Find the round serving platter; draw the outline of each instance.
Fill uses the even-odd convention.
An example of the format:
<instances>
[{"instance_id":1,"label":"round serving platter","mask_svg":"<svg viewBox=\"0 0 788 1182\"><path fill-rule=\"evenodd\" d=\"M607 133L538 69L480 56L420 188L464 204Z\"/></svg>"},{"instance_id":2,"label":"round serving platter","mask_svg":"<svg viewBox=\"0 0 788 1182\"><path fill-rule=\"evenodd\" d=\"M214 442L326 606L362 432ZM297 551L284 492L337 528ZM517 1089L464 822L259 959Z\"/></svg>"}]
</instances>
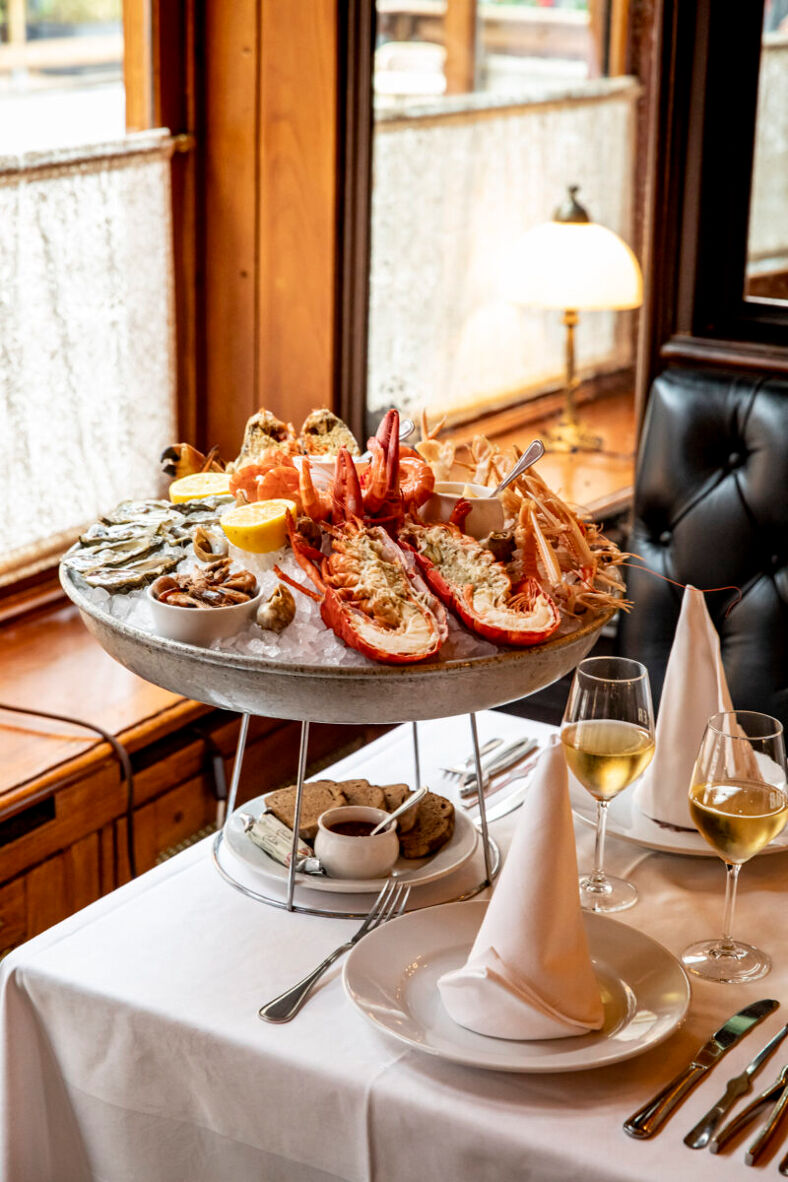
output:
<instances>
[{"instance_id":1,"label":"round serving platter","mask_svg":"<svg viewBox=\"0 0 788 1182\"><path fill-rule=\"evenodd\" d=\"M526 649L503 650L492 656L400 666L345 667L270 661L261 657L214 650L157 637L113 617L89 599L72 571L61 566L60 579L65 592L78 608L86 626L109 655L146 680L178 694L215 707L259 716L324 723L367 723L382 724L424 720L474 712L508 703L540 690L570 672L593 646L603 626L615 615L615 608L594 616L575 631Z\"/></svg>"}]
</instances>

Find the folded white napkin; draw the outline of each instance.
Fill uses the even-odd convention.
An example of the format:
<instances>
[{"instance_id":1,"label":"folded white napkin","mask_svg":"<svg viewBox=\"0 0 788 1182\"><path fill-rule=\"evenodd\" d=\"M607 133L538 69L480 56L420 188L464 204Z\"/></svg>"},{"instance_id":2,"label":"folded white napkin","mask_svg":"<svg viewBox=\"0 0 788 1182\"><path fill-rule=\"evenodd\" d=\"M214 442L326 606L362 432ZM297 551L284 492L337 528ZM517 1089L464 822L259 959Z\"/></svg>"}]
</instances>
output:
<instances>
[{"instance_id":1,"label":"folded white napkin","mask_svg":"<svg viewBox=\"0 0 788 1182\"><path fill-rule=\"evenodd\" d=\"M461 1025L482 1034L509 1039L532 1040L572 1036L602 1027L603 1007L598 984L591 963L579 899L576 853L564 755L557 741L541 757L520 814L511 848L466 965L439 978L438 986L443 1003L451 1017Z\"/></svg>"},{"instance_id":2,"label":"folded white napkin","mask_svg":"<svg viewBox=\"0 0 788 1182\"><path fill-rule=\"evenodd\" d=\"M634 791L634 802L649 818L679 827L694 829L688 806L688 792L695 759L708 718L716 712L733 710L720 654L720 639L708 613L704 593L688 585L684 593L681 610L667 666L656 729L655 755Z\"/></svg>"}]
</instances>

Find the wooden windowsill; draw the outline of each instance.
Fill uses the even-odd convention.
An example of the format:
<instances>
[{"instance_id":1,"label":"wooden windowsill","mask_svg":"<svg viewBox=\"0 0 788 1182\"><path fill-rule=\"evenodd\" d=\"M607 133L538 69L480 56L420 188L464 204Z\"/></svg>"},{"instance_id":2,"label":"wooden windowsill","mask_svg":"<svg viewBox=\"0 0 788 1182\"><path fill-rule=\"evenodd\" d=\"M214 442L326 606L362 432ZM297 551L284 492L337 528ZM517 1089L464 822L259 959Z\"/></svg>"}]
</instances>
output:
<instances>
[{"instance_id":1,"label":"wooden windowsill","mask_svg":"<svg viewBox=\"0 0 788 1182\"><path fill-rule=\"evenodd\" d=\"M210 708L147 683L109 657L86 630L75 607L67 604L2 628L3 660L0 669L0 703L65 715L98 725L121 740L130 752L157 740L207 713ZM84 774L112 756L109 747L99 736L72 725L0 710L4 758L0 767L0 812L14 810L51 786Z\"/></svg>"},{"instance_id":2,"label":"wooden windowsill","mask_svg":"<svg viewBox=\"0 0 788 1182\"><path fill-rule=\"evenodd\" d=\"M608 394L580 404L579 416L584 426L603 439L603 451L566 454L549 451L539 462L539 473L562 498L599 518L625 510L631 502L633 492L637 441L633 391L627 391ZM468 459L459 448L476 434L485 434L502 448L516 443L523 448L534 438L544 434L554 422L563 402L563 398L550 396L507 413L460 427L448 432L458 444L458 459Z\"/></svg>"}]
</instances>

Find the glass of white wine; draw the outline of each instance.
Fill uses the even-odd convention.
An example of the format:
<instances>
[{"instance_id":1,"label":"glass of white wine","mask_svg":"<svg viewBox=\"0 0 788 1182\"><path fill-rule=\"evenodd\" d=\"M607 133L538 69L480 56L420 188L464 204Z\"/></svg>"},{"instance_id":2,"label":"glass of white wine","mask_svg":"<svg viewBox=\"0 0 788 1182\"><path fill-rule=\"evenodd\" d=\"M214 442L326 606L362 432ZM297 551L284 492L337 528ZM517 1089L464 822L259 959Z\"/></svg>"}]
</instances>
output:
<instances>
[{"instance_id":1,"label":"glass of white wine","mask_svg":"<svg viewBox=\"0 0 788 1182\"><path fill-rule=\"evenodd\" d=\"M750 945L734 941L731 936L739 870L742 864L759 852L783 830L788 820L788 803L783 728L778 719L749 710L715 714L708 720L696 760L689 791L689 807L696 828L726 865L726 891L722 938L698 942L687 948L681 957L686 968L697 976L727 984L759 979L768 973L772 963L766 953Z\"/></svg>"},{"instance_id":2,"label":"glass of white wine","mask_svg":"<svg viewBox=\"0 0 788 1182\"><path fill-rule=\"evenodd\" d=\"M593 873L580 877L579 885L582 907L597 912L613 912L631 907L637 900L637 889L625 879L607 875L604 870L604 845L609 802L641 775L651 761L654 751L654 723L648 672L641 663L626 658L599 657L584 660L577 666L562 723L561 738L569 769L597 802L597 825Z\"/></svg>"}]
</instances>

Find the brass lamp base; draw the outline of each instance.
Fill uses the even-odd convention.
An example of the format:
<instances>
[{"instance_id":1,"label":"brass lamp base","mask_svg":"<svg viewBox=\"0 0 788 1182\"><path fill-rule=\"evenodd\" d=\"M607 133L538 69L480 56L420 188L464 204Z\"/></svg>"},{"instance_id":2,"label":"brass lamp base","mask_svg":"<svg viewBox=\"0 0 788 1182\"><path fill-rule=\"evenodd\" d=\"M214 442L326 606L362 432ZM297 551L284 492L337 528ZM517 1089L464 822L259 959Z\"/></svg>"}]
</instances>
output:
<instances>
[{"instance_id":1,"label":"brass lamp base","mask_svg":"<svg viewBox=\"0 0 788 1182\"><path fill-rule=\"evenodd\" d=\"M555 426L546 431L542 437L548 451L564 453L570 453L580 451L601 451L603 447L603 438L586 430L576 419L564 414Z\"/></svg>"}]
</instances>

